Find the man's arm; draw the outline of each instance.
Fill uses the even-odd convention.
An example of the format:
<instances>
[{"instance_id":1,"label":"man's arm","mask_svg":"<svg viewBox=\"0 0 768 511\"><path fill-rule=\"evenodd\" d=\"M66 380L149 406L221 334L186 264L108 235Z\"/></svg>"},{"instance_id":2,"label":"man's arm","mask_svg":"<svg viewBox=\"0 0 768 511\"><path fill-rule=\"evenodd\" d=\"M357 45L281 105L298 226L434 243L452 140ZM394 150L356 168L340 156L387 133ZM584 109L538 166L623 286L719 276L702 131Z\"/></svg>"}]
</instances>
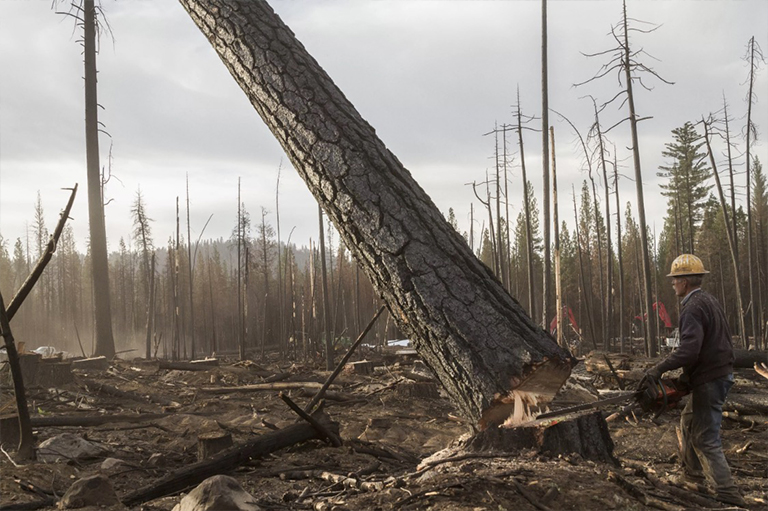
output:
<instances>
[{"instance_id":1,"label":"man's arm","mask_svg":"<svg viewBox=\"0 0 768 511\"><path fill-rule=\"evenodd\" d=\"M683 313L680 319L680 346L675 350L664 360L648 372L653 376L658 377L665 372L694 364L697 360L701 349L704 335L704 329L700 318L691 313Z\"/></svg>"}]
</instances>

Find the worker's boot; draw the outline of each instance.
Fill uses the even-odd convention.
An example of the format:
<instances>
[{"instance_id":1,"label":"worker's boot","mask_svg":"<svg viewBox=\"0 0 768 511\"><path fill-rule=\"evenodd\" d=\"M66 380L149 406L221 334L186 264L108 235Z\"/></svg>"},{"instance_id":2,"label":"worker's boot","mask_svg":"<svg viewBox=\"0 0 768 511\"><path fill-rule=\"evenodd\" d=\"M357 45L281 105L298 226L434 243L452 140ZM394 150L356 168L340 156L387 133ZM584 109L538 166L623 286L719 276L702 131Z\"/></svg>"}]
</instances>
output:
<instances>
[{"instance_id":1,"label":"worker's boot","mask_svg":"<svg viewBox=\"0 0 768 511\"><path fill-rule=\"evenodd\" d=\"M722 502L733 505L741 507L745 507L748 505L744 498L743 498L738 489L739 488L733 487L725 488L721 488L717 489L716 494L716 499Z\"/></svg>"}]
</instances>

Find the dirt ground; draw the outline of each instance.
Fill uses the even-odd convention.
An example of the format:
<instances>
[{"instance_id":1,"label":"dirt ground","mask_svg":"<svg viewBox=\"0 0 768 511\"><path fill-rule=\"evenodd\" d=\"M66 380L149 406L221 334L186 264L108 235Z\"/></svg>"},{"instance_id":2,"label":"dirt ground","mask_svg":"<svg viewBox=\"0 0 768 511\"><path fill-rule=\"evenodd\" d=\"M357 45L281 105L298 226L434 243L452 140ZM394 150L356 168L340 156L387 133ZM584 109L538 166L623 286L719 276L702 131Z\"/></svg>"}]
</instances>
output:
<instances>
[{"instance_id":1,"label":"dirt ground","mask_svg":"<svg viewBox=\"0 0 768 511\"><path fill-rule=\"evenodd\" d=\"M365 510L488 510L697 509L718 506L703 493L667 486L669 477L679 473L676 427L681 409L668 410L655 425L649 417L637 416L608 422L620 466L583 460L578 455L553 457L530 450L514 453L482 453L420 468L418 463L470 431L444 395L414 394L414 381L426 381L429 376L405 360L391 362L377 366L372 374L341 373L331 390L346 397L347 401L326 401L325 412L339 424L344 446L335 447L316 439L234 468L230 472L264 509ZM167 417L139 423L109 423L92 427L44 427L35 429L37 443L67 430L104 445L110 453L96 459L45 464L37 462L14 466L6 455L0 454L0 504L12 507L40 499L20 483L32 483L42 491L60 498L74 480L98 473L106 474L119 496L151 483L174 470L197 461L198 435L211 432L230 432L235 444L296 422L297 417L278 396L278 390L210 394L205 388L261 383L268 380L323 383L329 374L310 364L290 363L281 364L226 361L206 371L160 370L157 363L138 360L115 360L107 371L76 371L73 382L53 388L35 387L28 390L28 400L36 416L85 415L168 412ZM768 509L768 417L724 418L722 431L724 448L736 480L751 509ZM768 406L768 382L750 369L738 369L728 403L744 401ZM579 392L569 394L570 401L595 399L597 391L619 390L608 375L587 372L583 362L573 371ZM168 406L105 395L93 382L144 395L162 396L175 402ZM149 501L133 509L152 511L171 510L184 493ZM0 413L14 410L12 391L4 386ZM308 401L309 392L285 390L302 408ZM105 457L121 459L124 463L107 471L100 469ZM632 358L631 369L644 369L651 362ZM381 360L377 354L366 354L368 360ZM618 405L604 411L606 415L619 409ZM342 476L349 476L346 482L333 482Z\"/></svg>"}]
</instances>

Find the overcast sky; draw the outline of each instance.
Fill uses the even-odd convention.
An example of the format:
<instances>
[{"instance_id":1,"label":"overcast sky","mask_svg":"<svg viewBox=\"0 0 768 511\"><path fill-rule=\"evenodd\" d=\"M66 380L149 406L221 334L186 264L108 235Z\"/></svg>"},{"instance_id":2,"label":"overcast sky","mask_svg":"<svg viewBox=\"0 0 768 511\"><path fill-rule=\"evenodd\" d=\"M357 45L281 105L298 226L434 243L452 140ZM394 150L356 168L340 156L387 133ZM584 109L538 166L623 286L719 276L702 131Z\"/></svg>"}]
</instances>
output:
<instances>
[{"instance_id":1,"label":"overcast sky","mask_svg":"<svg viewBox=\"0 0 768 511\"><path fill-rule=\"evenodd\" d=\"M271 5L445 214L453 206L463 231L469 229L470 202L480 207L467 183L483 180L493 169L494 139L481 136L497 124L511 123L518 86L524 113L541 116L540 82L541 6L540 1L325 1L270 1ZM156 244L164 245L175 230L175 200L180 195L184 217L185 175L189 175L192 235L195 240L212 213L204 238L229 237L236 220L238 176L242 178L242 199L256 223L266 207L269 222L275 223L275 185L281 162L280 215L283 239L294 226L293 241L302 246L318 234L315 201L216 54L178 2L171 0L127 0L102 2L114 39L103 35L98 59L100 118L112 138L101 136L102 165L107 165L111 142L113 179L107 185L106 225L111 250L131 231L130 207L140 186L152 219ZM41 194L49 230L53 228L69 194L59 189L81 184L71 222L82 250L88 233L81 46L71 18L53 13L50 0L0 0L0 232L11 245L32 223L37 192ZM673 129L721 108L723 95L727 98L737 135L744 126L747 68L743 58L752 35L768 54L768 1L658 1L628 1L629 17L662 25L652 35L634 34L633 47L650 53L643 60L674 86L649 77L653 91L637 90L636 107L640 116L654 116L639 127L648 223L660 232L665 208L656 173ZM620 20L621 1L550 1L549 6L549 106L569 117L585 135L592 120L592 104L582 97L590 93L603 102L619 92L615 74L575 89L572 84L590 79L608 59L582 56L614 47L609 28ZM570 127L551 113L550 122L556 130L560 215L572 224L572 184L578 190L586 177L581 150ZM625 123L609 133L623 162L619 189L622 205L636 200L629 150L629 126ZM768 71L764 66L755 85L760 100L752 113L761 133L755 153L768 163ZM541 205L541 135L525 133L526 166ZM522 192L516 139L510 136L508 147L515 153L511 176L511 216L518 216ZM604 112L602 122L608 127L627 115L615 105ZM475 233L479 233L485 216L477 213Z\"/></svg>"}]
</instances>

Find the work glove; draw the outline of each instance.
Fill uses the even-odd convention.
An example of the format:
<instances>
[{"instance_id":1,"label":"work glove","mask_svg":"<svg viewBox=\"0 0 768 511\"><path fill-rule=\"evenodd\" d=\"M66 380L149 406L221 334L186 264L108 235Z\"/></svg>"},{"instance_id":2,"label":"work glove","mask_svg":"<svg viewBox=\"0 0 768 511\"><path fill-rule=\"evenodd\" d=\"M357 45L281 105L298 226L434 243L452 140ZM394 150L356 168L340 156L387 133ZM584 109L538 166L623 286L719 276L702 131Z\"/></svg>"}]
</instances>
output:
<instances>
[{"instance_id":1,"label":"work glove","mask_svg":"<svg viewBox=\"0 0 768 511\"><path fill-rule=\"evenodd\" d=\"M657 367L659 366L655 366L652 368L647 370L645 373L646 376L653 379L654 380L658 380L660 379L663 372Z\"/></svg>"},{"instance_id":2,"label":"work glove","mask_svg":"<svg viewBox=\"0 0 768 511\"><path fill-rule=\"evenodd\" d=\"M638 390L642 390L646 388L647 382L651 381L651 387L655 387L657 382L660 378L663 373L658 368L658 366L654 366L653 368L647 370L638 385Z\"/></svg>"}]
</instances>

